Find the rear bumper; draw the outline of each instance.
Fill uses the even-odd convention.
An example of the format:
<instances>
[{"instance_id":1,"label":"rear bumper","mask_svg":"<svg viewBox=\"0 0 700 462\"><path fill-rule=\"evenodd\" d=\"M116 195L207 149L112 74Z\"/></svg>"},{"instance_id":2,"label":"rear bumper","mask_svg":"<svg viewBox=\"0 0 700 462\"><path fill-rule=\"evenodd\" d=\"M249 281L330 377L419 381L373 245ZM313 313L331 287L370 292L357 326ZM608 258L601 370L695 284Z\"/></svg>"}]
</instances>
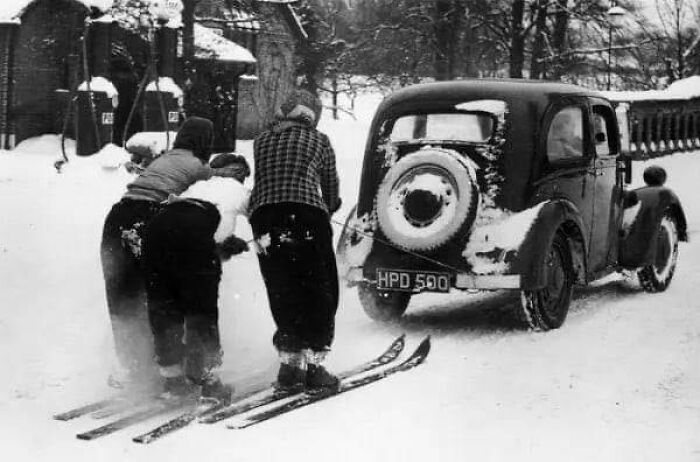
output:
<instances>
[{"instance_id":1,"label":"rear bumper","mask_svg":"<svg viewBox=\"0 0 700 462\"><path fill-rule=\"evenodd\" d=\"M452 285L453 288L466 290L473 289L487 290L508 289L520 289L520 275L476 275L468 273L456 273ZM373 284L377 282L363 276L363 267L352 267L346 274L346 280L349 286L353 286L362 283Z\"/></svg>"},{"instance_id":2,"label":"rear bumper","mask_svg":"<svg viewBox=\"0 0 700 462\"><path fill-rule=\"evenodd\" d=\"M454 288L463 289L520 289L520 275L476 275L465 273L457 273Z\"/></svg>"}]
</instances>

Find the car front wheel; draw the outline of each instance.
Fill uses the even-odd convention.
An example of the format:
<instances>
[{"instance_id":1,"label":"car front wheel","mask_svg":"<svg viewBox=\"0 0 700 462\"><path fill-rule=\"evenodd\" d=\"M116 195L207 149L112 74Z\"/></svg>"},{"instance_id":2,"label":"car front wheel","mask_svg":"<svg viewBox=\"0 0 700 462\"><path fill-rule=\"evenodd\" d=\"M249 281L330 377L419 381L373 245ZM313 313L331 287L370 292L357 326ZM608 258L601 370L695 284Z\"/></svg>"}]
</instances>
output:
<instances>
[{"instance_id":1,"label":"car front wheel","mask_svg":"<svg viewBox=\"0 0 700 462\"><path fill-rule=\"evenodd\" d=\"M521 292L521 305L525 319L531 329L542 331L559 328L563 323L567 316L572 297L574 281L574 275L570 248L567 240L562 234L557 234L545 258L546 286L541 289L530 291L526 290Z\"/></svg>"},{"instance_id":2,"label":"car front wheel","mask_svg":"<svg viewBox=\"0 0 700 462\"><path fill-rule=\"evenodd\" d=\"M369 317L377 321L387 322L399 319L405 311L411 298L411 294L406 292L400 292L380 291L367 284L360 284L358 287L358 293L361 304L364 310Z\"/></svg>"},{"instance_id":3,"label":"car front wheel","mask_svg":"<svg viewBox=\"0 0 700 462\"><path fill-rule=\"evenodd\" d=\"M678 244L679 240L678 229L675 219L667 213L662 219L659 226L659 231L657 236L655 256L653 262L638 271L638 278L643 289L648 292L662 292L669 286L675 271L678 255Z\"/></svg>"}]
</instances>

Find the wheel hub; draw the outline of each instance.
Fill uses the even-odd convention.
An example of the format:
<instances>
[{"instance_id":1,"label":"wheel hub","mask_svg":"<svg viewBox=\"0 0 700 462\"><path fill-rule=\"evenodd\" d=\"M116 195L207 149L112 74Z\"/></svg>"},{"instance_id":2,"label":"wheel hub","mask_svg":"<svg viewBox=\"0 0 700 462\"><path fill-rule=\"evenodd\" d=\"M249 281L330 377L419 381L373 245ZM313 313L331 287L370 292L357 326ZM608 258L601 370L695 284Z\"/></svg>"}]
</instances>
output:
<instances>
[{"instance_id":1,"label":"wheel hub","mask_svg":"<svg viewBox=\"0 0 700 462\"><path fill-rule=\"evenodd\" d=\"M424 227L429 225L437 219L442 212L444 202L441 196L439 196L428 190L419 189L408 192L403 202L404 208L404 216L411 224L417 227Z\"/></svg>"}]
</instances>

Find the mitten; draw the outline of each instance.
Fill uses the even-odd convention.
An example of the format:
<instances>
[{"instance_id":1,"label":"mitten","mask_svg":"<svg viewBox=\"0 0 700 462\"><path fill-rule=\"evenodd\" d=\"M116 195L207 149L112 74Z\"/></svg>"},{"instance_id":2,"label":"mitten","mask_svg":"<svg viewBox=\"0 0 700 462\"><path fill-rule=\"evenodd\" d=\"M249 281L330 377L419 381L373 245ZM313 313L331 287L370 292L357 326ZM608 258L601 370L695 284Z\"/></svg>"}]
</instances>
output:
<instances>
[{"instance_id":1,"label":"mitten","mask_svg":"<svg viewBox=\"0 0 700 462\"><path fill-rule=\"evenodd\" d=\"M220 257L224 260L228 260L231 256L236 255L249 250L249 247L246 241L234 235L231 235L222 242L218 244L218 250Z\"/></svg>"}]
</instances>

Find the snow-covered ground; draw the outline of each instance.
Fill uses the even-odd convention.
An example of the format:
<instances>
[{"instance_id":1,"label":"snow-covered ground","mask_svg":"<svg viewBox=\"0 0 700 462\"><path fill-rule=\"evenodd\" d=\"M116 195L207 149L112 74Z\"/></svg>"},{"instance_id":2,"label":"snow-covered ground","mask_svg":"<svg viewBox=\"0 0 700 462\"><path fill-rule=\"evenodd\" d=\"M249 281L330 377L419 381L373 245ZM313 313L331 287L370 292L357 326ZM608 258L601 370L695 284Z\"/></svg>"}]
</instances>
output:
<instances>
[{"instance_id":1,"label":"snow-covered ground","mask_svg":"<svg viewBox=\"0 0 700 462\"><path fill-rule=\"evenodd\" d=\"M700 461L700 248L695 231L700 227L700 201L696 200L700 152L681 154L653 161L669 170L669 184L678 192L687 212L692 242L682 245L679 266L673 283L665 294L648 295L620 276L578 291L566 324L556 332L534 333L518 328L508 311L519 301L510 293L423 295L414 299L405 318L394 326L382 326L367 319L353 290L344 290L337 322L337 340L328 367L338 370L373 357L401 332L407 332L409 350L425 335L433 335L433 349L425 366L246 430L227 430L224 425L194 425L149 446L132 444L130 437L154 426L155 420L92 442L77 441L75 434L99 425L88 417L72 422L55 422L50 415L107 394L105 379L114 361L98 256L99 235L106 211L120 196L130 175L115 166L120 150L114 149L99 158L72 159L58 175L52 167L60 152L54 136L26 142L13 152L0 152L0 357L3 369L0 384L0 452L3 460L133 461L187 460L286 461L645 461ZM270 339L273 327L254 253L246 253L225 264L220 305L225 356L224 377L241 391L273 379L277 363ZM377 96L358 99L357 120L324 118L321 128L329 134L337 150L344 207L336 217L342 221L355 200L365 137ZM239 151L250 156L250 142L242 142ZM643 164L635 164L635 182L639 183Z\"/></svg>"}]
</instances>

